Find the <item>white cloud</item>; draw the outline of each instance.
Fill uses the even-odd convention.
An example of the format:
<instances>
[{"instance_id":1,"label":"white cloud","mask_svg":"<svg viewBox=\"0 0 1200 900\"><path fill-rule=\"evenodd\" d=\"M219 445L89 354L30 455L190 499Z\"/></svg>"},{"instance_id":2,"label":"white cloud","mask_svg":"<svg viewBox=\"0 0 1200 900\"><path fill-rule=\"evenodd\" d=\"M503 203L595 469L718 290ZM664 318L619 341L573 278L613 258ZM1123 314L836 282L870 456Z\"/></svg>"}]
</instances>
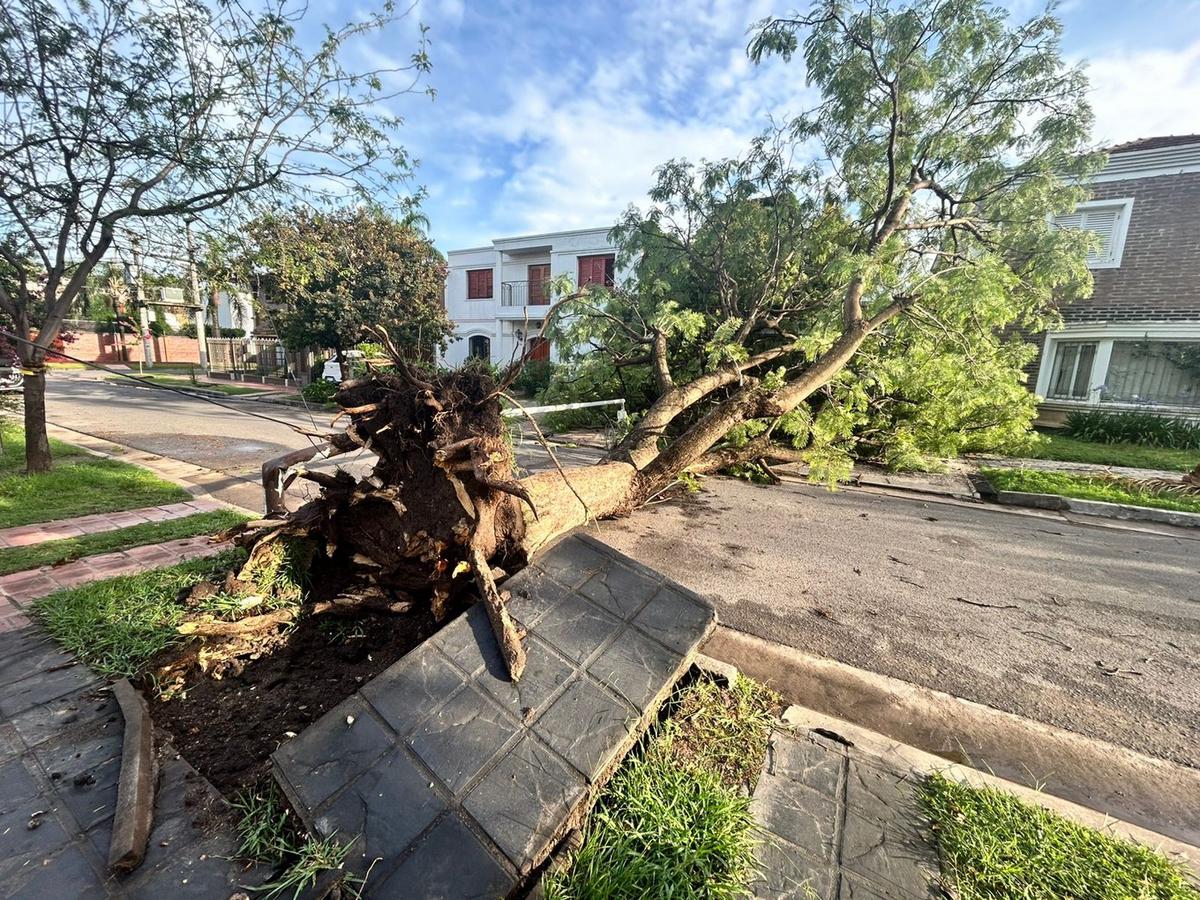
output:
<instances>
[{"instance_id":1,"label":"white cloud","mask_svg":"<svg viewBox=\"0 0 1200 900\"><path fill-rule=\"evenodd\" d=\"M1200 39L1179 50L1147 49L1111 52L1092 57L1088 66L1091 102L1096 115L1095 137L1098 143L1105 145L1156 135L1200 133Z\"/></svg>"}]
</instances>

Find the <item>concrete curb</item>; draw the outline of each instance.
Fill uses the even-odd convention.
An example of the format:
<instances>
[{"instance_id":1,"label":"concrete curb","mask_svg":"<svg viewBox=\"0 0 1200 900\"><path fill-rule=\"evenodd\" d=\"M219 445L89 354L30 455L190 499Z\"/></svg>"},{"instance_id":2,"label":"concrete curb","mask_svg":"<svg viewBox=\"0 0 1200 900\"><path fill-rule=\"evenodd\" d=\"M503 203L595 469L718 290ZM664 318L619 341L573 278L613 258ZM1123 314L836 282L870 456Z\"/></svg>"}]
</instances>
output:
<instances>
[{"instance_id":1,"label":"concrete curb","mask_svg":"<svg viewBox=\"0 0 1200 900\"><path fill-rule=\"evenodd\" d=\"M811 655L721 626L703 648L703 653L738 667L742 672L775 688L788 700L871 729L942 758L984 768L1014 782L1040 788L1057 796L1192 845L1200 845L1200 822L1196 816L1196 798L1200 796L1200 770L1176 764L943 693Z\"/></svg>"},{"instance_id":2,"label":"concrete curb","mask_svg":"<svg viewBox=\"0 0 1200 900\"><path fill-rule=\"evenodd\" d=\"M978 479L983 497L999 504L1065 512L1128 521L1142 521L1179 527L1200 528L1200 514L1132 505L1077 499L1054 494L997 490L980 474Z\"/></svg>"},{"instance_id":3,"label":"concrete curb","mask_svg":"<svg viewBox=\"0 0 1200 900\"><path fill-rule=\"evenodd\" d=\"M791 706L783 714L784 721L795 729L837 734L845 740L901 770L910 770L923 775L940 774L947 778L974 787L994 788L1015 795L1026 802L1052 811L1070 820L1112 836L1144 845L1157 850L1191 872L1193 876L1200 877L1200 848L1033 788L1004 779L990 773L951 762L943 758L889 738L884 735L839 718L800 706Z\"/></svg>"}]
</instances>

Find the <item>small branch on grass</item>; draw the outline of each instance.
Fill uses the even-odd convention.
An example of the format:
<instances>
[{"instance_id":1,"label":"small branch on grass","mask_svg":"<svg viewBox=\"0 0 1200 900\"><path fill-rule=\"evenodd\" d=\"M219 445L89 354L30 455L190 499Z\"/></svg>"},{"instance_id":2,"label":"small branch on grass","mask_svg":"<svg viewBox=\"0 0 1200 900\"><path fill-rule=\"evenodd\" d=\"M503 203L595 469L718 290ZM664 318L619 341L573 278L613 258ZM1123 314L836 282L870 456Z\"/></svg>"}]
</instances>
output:
<instances>
[{"instance_id":1,"label":"small branch on grass","mask_svg":"<svg viewBox=\"0 0 1200 900\"><path fill-rule=\"evenodd\" d=\"M289 607L261 615L248 617L234 622L215 620L192 621L181 624L177 630L181 635L205 638L243 637L265 631L291 622L296 618L297 610Z\"/></svg>"}]
</instances>

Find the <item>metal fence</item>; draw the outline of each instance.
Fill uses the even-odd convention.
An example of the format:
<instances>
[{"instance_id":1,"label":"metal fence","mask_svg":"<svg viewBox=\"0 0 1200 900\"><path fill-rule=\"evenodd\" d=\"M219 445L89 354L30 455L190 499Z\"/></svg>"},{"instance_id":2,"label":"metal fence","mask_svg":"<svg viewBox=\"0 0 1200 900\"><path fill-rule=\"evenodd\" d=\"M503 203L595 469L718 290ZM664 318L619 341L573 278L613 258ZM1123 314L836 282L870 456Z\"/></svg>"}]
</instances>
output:
<instances>
[{"instance_id":1,"label":"metal fence","mask_svg":"<svg viewBox=\"0 0 1200 900\"><path fill-rule=\"evenodd\" d=\"M286 384L307 384L311 378L311 351L289 351L278 340L223 338L210 338L206 341L211 374L227 375L232 380L251 380L263 383Z\"/></svg>"}]
</instances>

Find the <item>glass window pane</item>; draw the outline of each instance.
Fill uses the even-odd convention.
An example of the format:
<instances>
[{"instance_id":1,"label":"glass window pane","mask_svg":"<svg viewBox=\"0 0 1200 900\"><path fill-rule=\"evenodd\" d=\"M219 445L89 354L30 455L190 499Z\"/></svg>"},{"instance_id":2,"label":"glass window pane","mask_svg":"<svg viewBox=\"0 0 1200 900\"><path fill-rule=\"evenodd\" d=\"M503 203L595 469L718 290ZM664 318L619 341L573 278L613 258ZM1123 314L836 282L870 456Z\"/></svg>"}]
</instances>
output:
<instances>
[{"instance_id":1,"label":"glass window pane","mask_svg":"<svg viewBox=\"0 0 1200 900\"><path fill-rule=\"evenodd\" d=\"M1200 407L1200 341L1115 341L1102 395L1102 401L1149 405L1166 405L1186 407Z\"/></svg>"},{"instance_id":2,"label":"glass window pane","mask_svg":"<svg viewBox=\"0 0 1200 900\"><path fill-rule=\"evenodd\" d=\"M1092 366L1097 346L1096 342L1067 341L1054 343L1054 360L1048 393L1049 398L1087 400L1089 394Z\"/></svg>"}]
</instances>

